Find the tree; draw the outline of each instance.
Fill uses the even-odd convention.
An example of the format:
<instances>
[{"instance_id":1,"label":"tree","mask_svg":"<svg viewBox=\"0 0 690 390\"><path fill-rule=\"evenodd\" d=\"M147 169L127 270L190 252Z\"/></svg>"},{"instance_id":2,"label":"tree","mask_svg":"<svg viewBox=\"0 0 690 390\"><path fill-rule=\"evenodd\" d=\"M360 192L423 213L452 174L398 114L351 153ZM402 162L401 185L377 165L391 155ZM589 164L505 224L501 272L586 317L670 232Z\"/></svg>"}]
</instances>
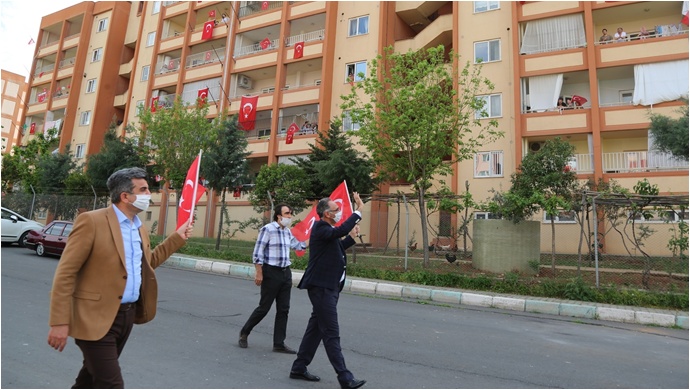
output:
<instances>
[{"instance_id":1,"label":"tree","mask_svg":"<svg viewBox=\"0 0 690 390\"><path fill-rule=\"evenodd\" d=\"M649 130L654 138L654 146L658 149L663 152L671 153L674 157L682 158L688 161L689 155L689 135L688 131L689 121L689 113L687 104L678 110L681 114L680 118L675 119L659 114L651 114L651 124Z\"/></svg>"},{"instance_id":2,"label":"tree","mask_svg":"<svg viewBox=\"0 0 690 390\"><path fill-rule=\"evenodd\" d=\"M337 118L331 121L327 134L319 133L316 144L309 144L311 152L306 159L291 159L298 167L304 171L307 177L310 196L317 199L328 197L333 190L345 179L348 184L348 189L363 194L370 194L377 189L377 180L372 177L375 167L372 161L362 153L355 150L352 143L342 129L342 122Z\"/></svg>"},{"instance_id":3,"label":"tree","mask_svg":"<svg viewBox=\"0 0 690 390\"><path fill-rule=\"evenodd\" d=\"M402 54L394 53L392 47L385 48L384 54L371 61L371 78L361 73L357 76L362 81L354 83L350 95L341 96L344 117L349 115L353 123L361 124L358 132L361 142L369 151L382 179L388 181L406 181L413 186L419 202L425 266L429 264L428 235L425 208L425 192L429 189L434 178L451 174L453 165L457 162L472 158L480 146L501 136L495 120L481 120L489 115L483 109L485 100L477 97L492 90L494 84L480 75L481 65L471 66L469 61L459 73L459 56L452 51L446 56L445 47L441 46ZM370 101L364 102L361 96L366 96Z\"/></svg>"},{"instance_id":4,"label":"tree","mask_svg":"<svg viewBox=\"0 0 690 390\"><path fill-rule=\"evenodd\" d=\"M28 192L31 185L36 186L38 179L36 175L36 171L39 159L44 156L49 154L57 147L59 140L56 136L58 131L54 129L50 129L43 133L37 133L25 146L14 146L12 155L3 156L2 161L2 191L5 192L12 188L15 184L20 184L24 190Z\"/></svg>"},{"instance_id":5,"label":"tree","mask_svg":"<svg viewBox=\"0 0 690 390\"><path fill-rule=\"evenodd\" d=\"M230 118L223 123L223 128L219 130L216 141L211 146L202 156L201 171L202 176L208 181L208 186L221 194L221 212L219 221L218 232L215 249L219 249L223 229L224 217L227 213L227 207L225 202L227 190L248 182L248 167L247 158L251 153L246 151L247 141L243 132L237 129L237 116Z\"/></svg>"},{"instance_id":6,"label":"tree","mask_svg":"<svg viewBox=\"0 0 690 390\"><path fill-rule=\"evenodd\" d=\"M249 197L251 204L257 212L263 213L270 209L271 205L271 201L268 195L270 192L274 205L281 203L289 205L293 210L293 214L298 214L308 206L305 201L307 193L305 186L307 179L306 173L296 166L284 164L262 165L256 180L255 186Z\"/></svg>"}]
</instances>

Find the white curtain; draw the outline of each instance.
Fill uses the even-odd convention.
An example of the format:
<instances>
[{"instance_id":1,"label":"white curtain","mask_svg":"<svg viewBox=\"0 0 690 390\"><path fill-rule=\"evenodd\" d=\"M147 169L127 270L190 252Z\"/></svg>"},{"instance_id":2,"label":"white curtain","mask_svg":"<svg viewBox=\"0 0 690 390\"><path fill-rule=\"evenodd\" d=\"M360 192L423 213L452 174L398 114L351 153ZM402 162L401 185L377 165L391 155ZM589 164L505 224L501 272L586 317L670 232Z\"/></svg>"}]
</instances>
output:
<instances>
[{"instance_id":1,"label":"white curtain","mask_svg":"<svg viewBox=\"0 0 690 390\"><path fill-rule=\"evenodd\" d=\"M533 77L529 77L529 84L530 110L545 110L555 108L556 106L563 82L563 74L553 74Z\"/></svg>"},{"instance_id":2,"label":"white curtain","mask_svg":"<svg viewBox=\"0 0 690 390\"><path fill-rule=\"evenodd\" d=\"M583 18L582 14L573 14L527 22L524 34L522 38L521 54L526 54L552 51L585 46L586 42L586 38Z\"/></svg>"},{"instance_id":3,"label":"white curtain","mask_svg":"<svg viewBox=\"0 0 690 390\"><path fill-rule=\"evenodd\" d=\"M689 60L680 60L657 63L634 65L634 72L635 86L633 94L633 104L638 105L650 105L668 101L674 101L683 97L688 98L689 72Z\"/></svg>"}]
</instances>

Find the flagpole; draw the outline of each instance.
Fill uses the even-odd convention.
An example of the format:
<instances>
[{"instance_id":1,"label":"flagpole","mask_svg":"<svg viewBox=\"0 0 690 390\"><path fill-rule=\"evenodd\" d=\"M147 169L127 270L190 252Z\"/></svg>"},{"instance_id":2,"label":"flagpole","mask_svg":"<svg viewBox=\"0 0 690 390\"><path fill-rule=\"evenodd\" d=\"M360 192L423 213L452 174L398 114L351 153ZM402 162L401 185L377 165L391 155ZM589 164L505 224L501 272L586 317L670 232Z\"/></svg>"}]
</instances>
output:
<instances>
[{"instance_id":1,"label":"flagpole","mask_svg":"<svg viewBox=\"0 0 690 390\"><path fill-rule=\"evenodd\" d=\"M189 224L192 224L196 202L196 196L198 187L199 177L200 166L201 162L202 150L200 149L198 157L197 156L198 160L197 166L194 183L193 189L192 200L192 204L190 210L190 215L188 220Z\"/></svg>"},{"instance_id":2,"label":"flagpole","mask_svg":"<svg viewBox=\"0 0 690 390\"><path fill-rule=\"evenodd\" d=\"M354 209L352 205L352 199L351 201L349 190L345 179L343 182L345 186L346 193L348 197L348 201L349 201L351 209L353 209L353 213L354 211Z\"/></svg>"}]
</instances>

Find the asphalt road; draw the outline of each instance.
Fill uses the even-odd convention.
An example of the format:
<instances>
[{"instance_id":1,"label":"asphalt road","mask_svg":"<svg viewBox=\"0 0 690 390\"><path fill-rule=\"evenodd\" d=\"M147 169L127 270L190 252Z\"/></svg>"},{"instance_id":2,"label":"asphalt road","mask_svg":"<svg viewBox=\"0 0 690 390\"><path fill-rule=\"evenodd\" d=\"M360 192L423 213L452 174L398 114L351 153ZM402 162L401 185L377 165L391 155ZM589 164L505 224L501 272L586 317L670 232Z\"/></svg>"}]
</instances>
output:
<instances>
[{"instance_id":1,"label":"asphalt road","mask_svg":"<svg viewBox=\"0 0 690 390\"><path fill-rule=\"evenodd\" d=\"M688 331L512 312L499 310L436 305L343 294L339 306L342 348L347 364L356 377L368 380L366 388L688 388ZM289 379L288 375L294 356L272 353L273 312L255 328L249 339L249 348L245 350L236 346L239 330L258 302L259 290L251 281L213 274L207 274L161 267L158 271L160 303L154 322L135 327L120 360L127 388L338 388L336 377L321 346L309 370L323 379L317 383ZM47 346L49 292L58 258L38 258L33 252L15 247L3 247L1 255L2 343L1 388L65 388L71 386L81 363L81 353L72 340L61 354ZM310 311L306 291L293 289L287 345L298 348Z\"/></svg>"}]
</instances>

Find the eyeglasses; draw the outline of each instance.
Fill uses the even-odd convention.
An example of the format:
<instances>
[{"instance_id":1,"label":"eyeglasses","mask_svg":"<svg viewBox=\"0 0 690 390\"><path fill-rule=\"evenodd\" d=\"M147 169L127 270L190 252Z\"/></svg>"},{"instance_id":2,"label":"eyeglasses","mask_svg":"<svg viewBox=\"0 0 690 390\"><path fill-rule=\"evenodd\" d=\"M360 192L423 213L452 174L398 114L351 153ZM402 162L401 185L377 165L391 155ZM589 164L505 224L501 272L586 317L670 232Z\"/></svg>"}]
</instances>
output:
<instances>
[{"instance_id":1,"label":"eyeglasses","mask_svg":"<svg viewBox=\"0 0 690 390\"><path fill-rule=\"evenodd\" d=\"M339 209L338 207L336 210L331 210L329 209L328 211L333 213L337 213L341 211L340 207Z\"/></svg>"}]
</instances>

